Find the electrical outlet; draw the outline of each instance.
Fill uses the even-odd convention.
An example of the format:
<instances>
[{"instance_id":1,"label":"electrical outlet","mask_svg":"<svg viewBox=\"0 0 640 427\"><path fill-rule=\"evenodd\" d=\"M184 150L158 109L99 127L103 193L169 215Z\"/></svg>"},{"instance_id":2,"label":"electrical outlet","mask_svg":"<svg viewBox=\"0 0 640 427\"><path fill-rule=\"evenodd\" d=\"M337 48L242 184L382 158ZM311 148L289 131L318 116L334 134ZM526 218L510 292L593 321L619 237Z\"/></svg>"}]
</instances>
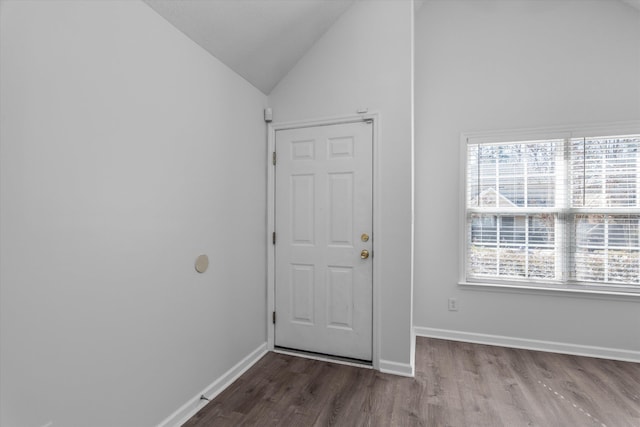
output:
<instances>
[{"instance_id":1,"label":"electrical outlet","mask_svg":"<svg viewBox=\"0 0 640 427\"><path fill-rule=\"evenodd\" d=\"M449 298L448 301L448 310L451 311L458 311L458 303L456 298Z\"/></svg>"}]
</instances>

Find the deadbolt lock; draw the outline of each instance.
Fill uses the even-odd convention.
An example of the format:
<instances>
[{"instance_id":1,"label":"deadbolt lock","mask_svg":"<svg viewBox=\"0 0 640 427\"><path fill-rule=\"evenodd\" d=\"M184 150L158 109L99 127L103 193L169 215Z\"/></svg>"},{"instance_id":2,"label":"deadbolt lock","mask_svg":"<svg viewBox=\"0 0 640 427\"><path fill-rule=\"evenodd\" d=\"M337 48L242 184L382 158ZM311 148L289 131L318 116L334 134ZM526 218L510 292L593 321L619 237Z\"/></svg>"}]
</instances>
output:
<instances>
[{"instance_id":1,"label":"deadbolt lock","mask_svg":"<svg viewBox=\"0 0 640 427\"><path fill-rule=\"evenodd\" d=\"M367 242L369 239L369 235L367 233L363 233L361 236L361 241L363 242Z\"/></svg>"},{"instance_id":2,"label":"deadbolt lock","mask_svg":"<svg viewBox=\"0 0 640 427\"><path fill-rule=\"evenodd\" d=\"M361 251L361 259L368 259L369 255L369 251L365 249Z\"/></svg>"}]
</instances>

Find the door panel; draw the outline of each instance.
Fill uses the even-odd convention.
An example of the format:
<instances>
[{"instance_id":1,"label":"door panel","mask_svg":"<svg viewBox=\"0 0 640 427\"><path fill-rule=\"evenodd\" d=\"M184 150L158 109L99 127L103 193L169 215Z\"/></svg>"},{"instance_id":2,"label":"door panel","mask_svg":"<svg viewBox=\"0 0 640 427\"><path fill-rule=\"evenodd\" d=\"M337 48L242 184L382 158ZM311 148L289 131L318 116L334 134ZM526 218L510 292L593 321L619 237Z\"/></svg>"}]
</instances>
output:
<instances>
[{"instance_id":1,"label":"door panel","mask_svg":"<svg viewBox=\"0 0 640 427\"><path fill-rule=\"evenodd\" d=\"M353 328L353 293L354 289L353 276L353 269L348 267L336 267L328 266L327 289L327 321L328 327L339 328L350 330Z\"/></svg>"},{"instance_id":2,"label":"door panel","mask_svg":"<svg viewBox=\"0 0 640 427\"><path fill-rule=\"evenodd\" d=\"M298 245L314 245L315 223L315 211L314 207L315 201L315 175L292 175L290 178L291 210L291 233L293 244Z\"/></svg>"},{"instance_id":3,"label":"door panel","mask_svg":"<svg viewBox=\"0 0 640 427\"><path fill-rule=\"evenodd\" d=\"M292 322L309 325L313 325L314 321L313 311L314 312L314 265L301 265L291 264L291 306Z\"/></svg>"},{"instance_id":4,"label":"door panel","mask_svg":"<svg viewBox=\"0 0 640 427\"><path fill-rule=\"evenodd\" d=\"M372 258L361 259L361 250L372 251L373 239L361 240L362 233L372 234L372 123L359 122L351 123L276 131L277 162L275 176L275 211L277 240L275 250L275 305L276 309L275 342L277 346L365 360L372 359Z\"/></svg>"},{"instance_id":5,"label":"door panel","mask_svg":"<svg viewBox=\"0 0 640 427\"><path fill-rule=\"evenodd\" d=\"M329 181L329 199L328 203L329 239L328 244L334 246L342 246L353 247L352 239L353 235L353 173L332 173L328 175Z\"/></svg>"}]
</instances>

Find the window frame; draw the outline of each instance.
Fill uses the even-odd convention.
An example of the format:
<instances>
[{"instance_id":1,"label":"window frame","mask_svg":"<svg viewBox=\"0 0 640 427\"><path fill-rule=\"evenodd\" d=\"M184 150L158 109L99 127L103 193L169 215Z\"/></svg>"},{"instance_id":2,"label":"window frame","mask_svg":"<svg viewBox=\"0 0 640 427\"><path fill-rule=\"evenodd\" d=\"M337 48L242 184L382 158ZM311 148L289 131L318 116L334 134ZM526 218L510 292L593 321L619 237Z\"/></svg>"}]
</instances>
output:
<instances>
[{"instance_id":1,"label":"window frame","mask_svg":"<svg viewBox=\"0 0 640 427\"><path fill-rule=\"evenodd\" d=\"M595 125L585 125L477 132L463 132L460 137L459 168L459 256L458 260L459 276L459 285L478 289L540 291L555 293L561 292L593 294L621 297L640 297L640 289L634 289L626 285L606 284L594 282L578 282L574 280L551 280L541 281L527 279L504 279L496 277L480 278L467 278L467 246L468 242L467 217L467 148L469 144L522 142L527 141L564 140L564 162L562 176L567 194L565 205L552 209L560 212L558 219L562 225L559 229L560 234L556 236L556 248L561 253L556 253L556 259L561 259L563 264L559 267L565 272L569 271L570 265L573 261L571 256L563 256L569 254L574 243L572 227L573 222L568 216L583 213L584 209L573 209L566 205L569 201L569 141L574 138L604 137L618 135L640 134L640 121L629 121Z\"/></svg>"}]
</instances>

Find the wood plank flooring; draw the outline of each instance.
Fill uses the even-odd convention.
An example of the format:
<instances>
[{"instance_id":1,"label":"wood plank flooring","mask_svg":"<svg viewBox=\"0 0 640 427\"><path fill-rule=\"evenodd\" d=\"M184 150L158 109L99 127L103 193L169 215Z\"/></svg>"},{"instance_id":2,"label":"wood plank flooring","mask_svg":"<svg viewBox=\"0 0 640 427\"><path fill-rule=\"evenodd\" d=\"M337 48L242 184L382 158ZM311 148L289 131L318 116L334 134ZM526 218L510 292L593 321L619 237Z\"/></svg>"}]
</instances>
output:
<instances>
[{"instance_id":1,"label":"wood plank flooring","mask_svg":"<svg viewBox=\"0 0 640 427\"><path fill-rule=\"evenodd\" d=\"M501 426L588 427L640 427L640 364L424 338L417 338L415 378L405 378L381 373L377 371L273 353L269 353L186 423L183 427L224 426Z\"/></svg>"}]
</instances>

